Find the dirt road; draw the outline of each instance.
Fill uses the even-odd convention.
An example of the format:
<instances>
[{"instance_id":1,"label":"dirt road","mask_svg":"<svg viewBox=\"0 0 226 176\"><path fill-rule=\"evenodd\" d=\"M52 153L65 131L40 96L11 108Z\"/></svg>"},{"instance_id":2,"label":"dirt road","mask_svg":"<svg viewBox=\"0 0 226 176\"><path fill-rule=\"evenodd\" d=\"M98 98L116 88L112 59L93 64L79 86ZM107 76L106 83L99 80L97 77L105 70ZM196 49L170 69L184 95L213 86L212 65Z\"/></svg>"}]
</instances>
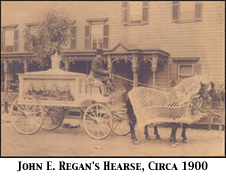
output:
<instances>
[{"instance_id":1,"label":"dirt road","mask_svg":"<svg viewBox=\"0 0 226 176\"><path fill-rule=\"evenodd\" d=\"M153 129L150 129L152 140L146 141L142 132L138 132L137 136L138 136L140 144L138 145L133 145L130 139L130 135L122 137L112 134L103 140L95 140L90 138L86 133L83 127L71 129L61 127L53 131L48 132L40 129L35 135L24 135L20 134L14 129L10 123L3 123L1 126L1 151L2 156L75 156L73 157L80 156L220 156L224 155L224 150L225 140L224 131L212 131L188 129L187 136L189 140L187 144L181 143L180 132L181 134L181 129L179 129L177 135L179 146L174 148L169 145L170 128L159 128L159 130L162 140L154 140Z\"/></svg>"}]
</instances>

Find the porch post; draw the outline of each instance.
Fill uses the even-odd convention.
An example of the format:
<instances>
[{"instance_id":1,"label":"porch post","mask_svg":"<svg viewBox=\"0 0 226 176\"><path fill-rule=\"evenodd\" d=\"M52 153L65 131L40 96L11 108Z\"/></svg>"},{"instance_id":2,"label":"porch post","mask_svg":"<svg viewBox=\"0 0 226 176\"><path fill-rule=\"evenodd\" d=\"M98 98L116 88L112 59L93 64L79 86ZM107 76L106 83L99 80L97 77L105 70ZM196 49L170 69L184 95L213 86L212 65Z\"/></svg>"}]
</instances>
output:
<instances>
[{"instance_id":1,"label":"porch post","mask_svg":"<svg viewBox=\"0 0 226 176\"><path fill-rule=\"evenodd\" d=\"M154 55L152 58L152 64L151 68L153 73L153 86L157 85L156 84L156 78L157 64L158 59L157 55Z\"/></svg>"},{"instance_id":2,"label":"porch post","mask_svg":"<svg viewBox=\"0 0 226 176\"><path fill-rule=\"evenodd\" d=\"M64 65L65 63L65 71L67 71L68 73L69 69L69 65L70 63L68 58L65 58Z\"/></svg>"},{"instance_id":3,"label":"porch post","mask_svg":"<svg viewBox=\"0 0 226 176\"><path fill-rule=\"evenodd\" d=\"M111 78L112 75L111 74L113 70L112 61L111 60L111 56L109 55L107 55L107 68Z\"/></svg>"},{"instance_id":4,"label":"porch post","mask_svg":"<svg viewBox=\"0 0 226 176\"><path fill-rule=\"evenodd\" d=\"M133 55L132 58L132 63L133 77L133 87L137 87L138 85L138 73L139 69L138 62L138 56L137 55Z\"/></svg>"},{"instance_id":5,"label":"porch post","mask_svg":"<svg viewBox=\"0 0 226 176\"><path fill-rule=\"evenodd\" d=\"M8 84L8 64L6 58L4 61L4 77L5 75L4 84L4 112L7 113L8 113L8 105L7 98Z\"/></svg>"},{"instance_id":6,"label":"porch post","mask_svg":"<svg viewBox=\"0 0 226 176\"><path fill-rule=\"evenodd\" d=\"M28 64L26 58L23 63L24 65L24 72L26 73L28 70Z\"/></svg>"}]
</instances>

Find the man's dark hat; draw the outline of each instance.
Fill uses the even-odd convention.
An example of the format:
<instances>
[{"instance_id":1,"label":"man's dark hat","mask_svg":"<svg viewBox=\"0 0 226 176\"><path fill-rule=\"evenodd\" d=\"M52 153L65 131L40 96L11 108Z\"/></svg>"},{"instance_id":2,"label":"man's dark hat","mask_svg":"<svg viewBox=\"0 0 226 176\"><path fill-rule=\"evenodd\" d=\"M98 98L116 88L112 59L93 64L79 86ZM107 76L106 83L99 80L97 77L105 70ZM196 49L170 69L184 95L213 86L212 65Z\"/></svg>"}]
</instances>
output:
<instances>
[{"instance_id":1,"label":"man's dark hat","mask_svg":"<svg viewBox=\"0 0 226 176\"><path fill-rule=\"evenodd\" d=\"M103 50L101 49L97 49L96 52L96 54L103 54Z\"/></svg>"}]
</instances>

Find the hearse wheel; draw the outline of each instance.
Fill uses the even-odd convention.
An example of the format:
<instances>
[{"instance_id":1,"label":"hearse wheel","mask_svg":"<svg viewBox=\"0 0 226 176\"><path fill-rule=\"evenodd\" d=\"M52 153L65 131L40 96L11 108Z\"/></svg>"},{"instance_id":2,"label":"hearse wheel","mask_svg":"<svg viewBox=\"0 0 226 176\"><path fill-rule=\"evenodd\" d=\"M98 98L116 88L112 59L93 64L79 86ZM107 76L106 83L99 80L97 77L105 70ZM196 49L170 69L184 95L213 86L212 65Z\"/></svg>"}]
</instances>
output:
<instances>
[{"instance_id":1,"label":"hearse wheel","mask_svg":"<svg viewBox=\"0 0 226 176\"><path fill-rule=\"evenodd\" d=\"M42 124L43 120L43 116L44 114L41 106L39 102L34 97L30 96L21 96L14 100L11 107L10 114L11 118L11 122L14 128L19 132L23 134L27 134L28 135L36 133L40 128Z\"/></svg>"},{"instance_id":2,"label":"hearse wheel","mask_svg":"<svg viewBox=\"0 0 226 176\"><path fill-rule=\"evenodd\" d=\"M48 131L54 130L61 126L61 125L63 122L66 112L66 110L62 107L48 106L44 106L43 109L45 113L44 114L43 124L42 124L41 128Z\"/></svg>"},{"instance_id":3,"label":"hearse wheel","mask_svg":"<svg viewBox=\"0 0 226 176\"><path fill-rule=\"evenodd\" d=\"M86 131L92 138L97 139L103 139L107 137L110 133L112 129L113 123L112 115L111 114L107 107L103 104L99 103L94 103L96 104L93 104L88 107L87 108L84 113L83 120L84 126Z\"/></svg>"}]
</instances>

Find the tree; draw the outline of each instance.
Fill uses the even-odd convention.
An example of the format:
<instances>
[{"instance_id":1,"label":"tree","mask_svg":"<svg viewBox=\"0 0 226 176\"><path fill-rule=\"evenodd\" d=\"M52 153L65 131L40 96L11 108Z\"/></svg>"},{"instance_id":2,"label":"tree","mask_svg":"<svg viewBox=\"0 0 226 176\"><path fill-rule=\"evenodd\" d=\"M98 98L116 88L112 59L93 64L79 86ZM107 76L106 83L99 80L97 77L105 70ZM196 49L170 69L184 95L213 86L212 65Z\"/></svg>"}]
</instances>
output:
<instances>
[{"instance_id":1,"label":"tree","mask_svg":"<svg viewBox=\"0 0 226 176\"><path fill-rule=\"evenodd\" d=\"M34 34L29 34L25 36L28 40L29 45L28 46L28 50L33 53L36 57L38 62L41 67L49 67L50 63L50 57L57 52L60 56L60 50L61 52L63 46L66 46L69 42L70 36L70 32L71 28L74 23L74 21L70 20L70 18L62 11L54 9L54 10L47 11L47 12L43 14L43 17L41 21L37 24L36 29Z\"/></svg>"}]
</instances>

